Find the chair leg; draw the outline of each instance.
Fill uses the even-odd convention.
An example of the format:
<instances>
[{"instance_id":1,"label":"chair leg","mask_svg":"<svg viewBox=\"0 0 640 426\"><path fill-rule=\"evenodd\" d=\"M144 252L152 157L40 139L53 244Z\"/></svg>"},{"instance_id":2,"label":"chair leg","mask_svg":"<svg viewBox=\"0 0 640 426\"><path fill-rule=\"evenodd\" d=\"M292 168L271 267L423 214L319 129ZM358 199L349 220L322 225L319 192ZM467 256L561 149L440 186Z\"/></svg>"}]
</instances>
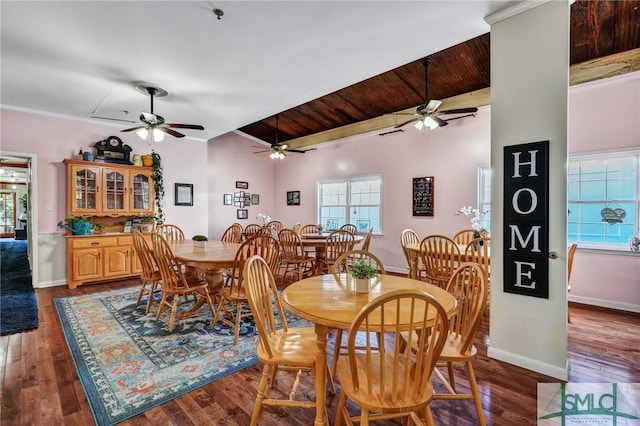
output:
<instances>
[{"instance_id":1,"label":"chair leg","mask_svg":"<svg viewBox=\"0 0 640 426\"><path fill-rule=\"evenodd\" d=\"M429 426L433 426L435 425L431 409L429 405L425 408L425 415L426 425Z\"/></svg>"},{"instance_id":2,"label":"chair leg","mask_svg":"<svg viewBox=\"0 0 640 426\"><path fill-rule=\"evenodd\" d=\"M251 426L255 426L258 424L258 420L260 413L269 374L269 365L265 364L262 373L257 394L252 414L251 421Z\"/></svg>"},{"instance_id":3,"label":"chair leg","mask_svg":"<svg viewBox=\"0 0 640 426\"><path fill-rule=\"evenodd\" d=\"M334 346L334 351L333 358L331 366L331 377L336 377L338 359L340 354L342 343L342 329L336 329L335 335Z\"/></svg>"},{"instance_id":4,"label":"chair leg","mask_svg":"<svg viewBox=\"0 0 640 426\"><path fill-rule=\"evenodd\" d=\"M474 402L478 418L479 426L486 426L486 422L480 398L478 386L475 377L471 361L466 361L466 365L469 381L470 387Z\"/></svg>"},{"instance_id":5,"label":"chair leg","mask_svg":"<svg viewBox=\"0 0 640 426\"><path fill-rule=\"evenodd\" d=\"M342 421L348 417L348 413L346 410L346 397L347 397L345 392L341 392L340 398L338 404L336 412L336 416L334 424L334 426L342 426Z\"/></svg>"},{"instance_id":6,"label":"chair leg","mask_svg":"<svg viewBox=\"0 0 640 426\"><path fill-rule=\"evenodd\" d=\"M452 389L455 391L455 377L454 373L453 364L452 362L447 362L447 368L449 379L449 383Z\"/></svg>"},{"instance_id":7,"label":"chair leg","mask_svg":"<svg viewBox=\"0 0 640 426\"><path fill-rule=\"evenodd\" d=\"M173 332L176 320L176 318L178 307L178 297L174 297L169 321L169 332Z\"/></svg>"},{"instance_id":8,"label":"chair leg","mask_svg":"<svg viewBox=\"0 0 640 426\"><path fill-rule=\"evenodd\" d=\"M240 325L242 316L241 317L242 302L238 302L236 306L235 322L234 341L234 346L237 345L239 338Z\"/></svg>"},{"instance_id":9,"label":"chair leg","mask_svg":"<svg viewBox=\"0 0 640 426\"><path fill-rule=\"evenodd\" d=\"M145 291L147 282L145 280L143 283L142 281L142 285L140 288L136 301L136 306L138 306Z\"/></svg>"}]
</instances>

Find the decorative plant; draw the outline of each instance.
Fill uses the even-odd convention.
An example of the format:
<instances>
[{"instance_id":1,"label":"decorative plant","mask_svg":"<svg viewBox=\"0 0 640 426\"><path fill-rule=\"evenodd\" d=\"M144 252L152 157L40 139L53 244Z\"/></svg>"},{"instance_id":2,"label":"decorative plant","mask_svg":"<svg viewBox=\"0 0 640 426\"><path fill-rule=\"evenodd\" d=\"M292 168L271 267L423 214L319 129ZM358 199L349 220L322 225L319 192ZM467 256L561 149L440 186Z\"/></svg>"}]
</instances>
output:
<instances>
[{"instance_id":1,"label":"decorative plant","mask_svg":"<svg viewBox=\"0 0 640 426\"><path fill-rule=\"evenodd\" d=\"M70 216L66 218L65 217L65 221L70 224L77 222L89 223L93 220L91 216Z\"/></svg>"},{"instance_id":2,"label":"decorative plant","mask_svg":"<svg viewBox=\"0 0 640 426\"><path fill-rule=\"evenodd\" d=\"M365 262L361 261L356 261L349 268L352 276L357 279L370 279L376 276L378 271L375 267Z\"/></svg>"},{"instance_id":3,"label":"decorative plant","mask_svg":"<svg viewBox=\"0 0 640 426\"><path fill-rule=\"evenodd\" d=\"M208 241L208 240L207 236L203 235L194 235L192 238L193 241Z\"/></svg>"},{"instance_id":4,"label":"decorative plant","mask_svg":"<svg viewBox=\"0 0 640 426\"><path fill-rule=\"evenodd\" d=\"M162 225L164 222L164 215L162 207L165 193L163 178L163 169L160 155L154 151L152 151L153 167L153 171L152 176L154 183L155 201L156 213L155 219L157 225Z\"/></svg>"},{"instance_id":5,"label":"decorative plant","mask_svg":"<svg viewBox=\"0 0 640 426\"><path fill-rule=\"evenodd\" d=\"M259 214L255 217L258 219L262 219L263 225L264 226L265 226L271 221L271 217L268 215L260 213L257 213Z\"/></svg>"},{"instance_id":6,"label":"decorative plant","mask_svg":"<svg viewBox=\"0 0 640 426\"><path fill-rule=\"evenodd\" d=\"M474 238L483 237L488 237L488 231L484 228L486 212L482 212L479 210L470 206L466 207L464 206L458 210L457 216L462 214L466 216L470 215L474 216L470 220L472 229L474 229Z\"/></svg>"},{"instance_id":7,"label":"decorative plant","mask_svg":"<svg viewBox=\"0 0 640 426\"><path fill-rule=\"evenodd\" d=\"M149 214L151 215L144 216L140 218L141 223L153 223L156 219L156 218L153 214Z\"/></svg>"},{"instance_id":8,"label":"decorative plant","mask_svg":"<svg viewBox=\"0 0 640 426\"><path fill-rule=\"evenodd\" d=\"M28 197L26 193L25 193L19 199L22 206L25 211L27 210L27 199Z\"/></svg>"},{"instance_id":9,"label":"decorative plant","mask_svg":"<svg viewBox=\"0 0 640 426\"><path fill-rule=\"evenodd\" d=\"M92 229L93 229L95 233L100 233L103 231L104 227L104 225L102 224L98 224L94 223L93 225L92 223Z\"/></svg>"}]
</instances>

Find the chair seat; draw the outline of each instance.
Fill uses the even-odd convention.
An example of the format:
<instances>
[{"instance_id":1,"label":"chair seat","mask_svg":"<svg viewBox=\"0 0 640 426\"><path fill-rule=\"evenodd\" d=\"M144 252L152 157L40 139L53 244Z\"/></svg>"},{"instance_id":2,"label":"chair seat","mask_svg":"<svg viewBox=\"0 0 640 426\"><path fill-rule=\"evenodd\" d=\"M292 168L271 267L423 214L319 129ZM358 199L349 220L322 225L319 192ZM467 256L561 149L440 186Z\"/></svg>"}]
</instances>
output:
<instances>
[{"instance_id":1,"label":"chair seat","mask_svg":"<svg viewBox=\"0 0 640 426\"><path fill-rule=\"evenodd\" d=\"M388 411L392 412L413 411L423 407L425 403L431 400L434 394L433 388L430 382L422 388L423 392L415 398L408 397L404 399L402 394L407 386L411 387L410 383L398 386L396 398L392 398L390 384L385 390L385 395L369 395L368 384L367 380L372 379L376 381L383 375L379 370L379 354L375 353L369 354L372 360L371 367L375 367L371 374L366 371L364 358L368 355L364 353L355 356L363 361L357 363L357 375L360 381L359 389L355 390L352 378L352 374L348 357L340 357L337 366L337 376L341 385L342 391L346 393L353 402L369 411L381 413ZM385 368L393 372L394 354L389 352L385 358ZM399 372L395 375L399 380L403 380L405 374ZM388 402L396 400L392 405ZM411 374L407 380L411 380ZM403 370L400 366L399 371Z\"/></svg>"},{"instance_id":2,"label":"chair seat","mask_svg":"<svg viewBox=\"0 0 640 426\"><path fill-rule=\"evenodd\" d=\"M439 360L444 361L463 361L470 360L475 358L477 354L477 349L475 345L471 345L471 348L466 352L461 355L460 350L462 336L455 333L449 333L443 349L439 358Z\"/></svg>"},{"instance_id":3,"label":"chair seat","mask_svg":"<svg viewBox=\"0 0 640 426\"><path fill-rule=\"evenodd\" d=\"M273 356L269 357L268 353L262 349L262 345L258 345L257 352L258 358L264 363L269 363L282 364L297 367L311 367L315 365L317 344L315 331L313 327L303 327L301 328L288 328L286 331L282 330L278 330L269 336L269 344L272 350Z\"/></svg>"}]
</instances>

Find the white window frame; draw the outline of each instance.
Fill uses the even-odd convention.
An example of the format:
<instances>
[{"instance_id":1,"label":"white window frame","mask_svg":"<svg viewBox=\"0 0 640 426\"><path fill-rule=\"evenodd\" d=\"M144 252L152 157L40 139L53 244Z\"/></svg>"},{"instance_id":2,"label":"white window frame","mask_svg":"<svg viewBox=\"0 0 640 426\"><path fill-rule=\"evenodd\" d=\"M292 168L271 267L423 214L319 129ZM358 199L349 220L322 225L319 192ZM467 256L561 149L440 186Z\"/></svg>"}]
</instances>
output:
<instances>
[{"instance_id":1,"label":"white window frame","mask_svg":"<svg viewBox=\"0 0 640 426\"><path fill-rule=\"evenodd\" d=\"M383 221L383 178L381 174L375 174L373 175L360 176L347 179L338 179L322 180L317 182L317 221L319 224L326 225L322 222L321 215L321 211L323 207L328 207L322 205L322 184L329 184L344 183L347 185L346 194L346 218L345 217L346 223L351 223L351 213L354 207L374 207L376 204L366 205L361 205L353 206L351 203L351 184L354 182L365 181L374 179L378 179L380 183L380 202L378 205L380 222L378 231L374 230L373 235L382 235L383 231L382 227Z\"/></svg>"}]
</instances>

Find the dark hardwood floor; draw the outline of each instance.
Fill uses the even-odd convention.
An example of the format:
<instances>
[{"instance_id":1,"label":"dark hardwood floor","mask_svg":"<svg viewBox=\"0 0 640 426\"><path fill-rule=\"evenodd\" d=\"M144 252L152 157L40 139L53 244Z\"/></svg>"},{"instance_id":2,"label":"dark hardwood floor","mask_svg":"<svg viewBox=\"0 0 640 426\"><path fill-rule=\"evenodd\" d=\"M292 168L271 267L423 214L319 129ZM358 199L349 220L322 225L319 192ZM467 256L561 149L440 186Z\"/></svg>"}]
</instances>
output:
<instances>
[{"instance_id":1,"label":"dark hardwood floor","mask_svg":"<svg viewBox=\"0 0 640 426\"><path fill-rule=\"evenodd\" d=\"M22 425L93 425L93 418L70 356L52 299L81 293L101 291L110 288L136 285L131 291L137 291L137 283L129 282L89 285L72 290L61 287L36 290L39 305L40 325L37 330L0 337L0 363L2 385L0 422L3 426ZM570 309L572 322L569 326L569 356L571 364L570 382L640 382L640 316L631 314L573 305ZM122 423L122 425L248 425L262 366L257 364L242 371L198 389ZM491 425L536 425L536 386L538 382L559 382L552 378L487 358L488 328L488 310L476 338L479 354L474 366L482 396L487 423ZM431 404L437 425L458 426L478 424L472 401L438 401ZM270 408L263 410L260 420L261 425L313 425L313 411L302 409ZM309 377L303 377L298 394L313 397L313 387ZM330 396L327 401L330 424L334 421L338 396ZM468 389L468 382L458 373L458 384L462 390ZM377 424L401 424L392 420ZM332 351L332 339L329 344Z\"/></svg>"}]
</instances>

